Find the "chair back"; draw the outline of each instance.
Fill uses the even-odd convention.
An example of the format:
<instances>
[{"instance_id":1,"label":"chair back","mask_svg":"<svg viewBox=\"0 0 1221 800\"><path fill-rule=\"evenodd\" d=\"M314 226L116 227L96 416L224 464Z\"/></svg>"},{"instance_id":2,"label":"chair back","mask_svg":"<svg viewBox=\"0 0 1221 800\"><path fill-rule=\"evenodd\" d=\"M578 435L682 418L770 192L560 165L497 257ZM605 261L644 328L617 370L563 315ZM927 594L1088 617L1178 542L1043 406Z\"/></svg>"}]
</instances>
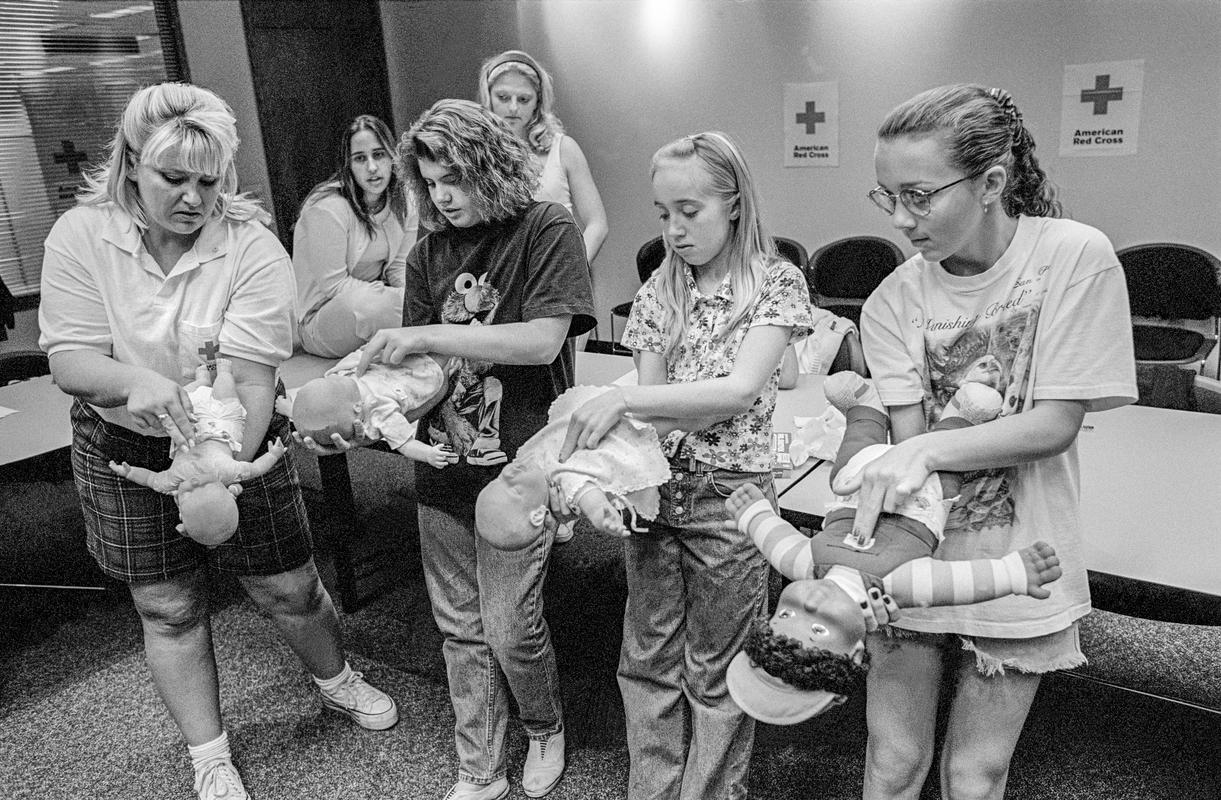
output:
<instances>
[{"instance_id":1,"label":"chair back","mask_svg":"<svg viewBox=\"0 0 1221 800\"><path fill-rule=\"evenodd\" d=\"M804 271L808 262L808 257L806 249L797 241L786 237L776 236L773 239L779 255L792 263Z\"/></svg>"},{"instance_id":2,"label":"chair back","mask_svg":"<svg viewBox=\"0 0 1221 800\"><path fill-rule=\"evenodd\" d=\"M1150 243L1121 249L1117 255L1124 272L1133 322L1133 336L1136 362L1185 365L1204 361L1216 347L1221 334L1221 260L1205 251L1191 245L1172 243Z\"/></svg>"},{"instance_id":3,"label":"chair back","mask_svg":"<svg viewBox=\"0 0 1221 800\"><path fill-rule=\"evenodd\" d=\"M1123 268L1128 291L1131 313L1135 316L1163 319L1207 319L1221 314L1221 261L1208 252L1189 245L1169 243L1154 243L1131 246L1118 251L1117 255Z\"/></svg>"},{"instance_id":4,"label":"chair back","mask_svg":"<svg viewBox=\"0 0 1221 800\"><path fill-rule=\"evenodd\" d=\"M819 308L826 308L859 324L861 307L864 301L891 272L904 261L903 253L897 245L890 240L874 236L855 236L838 240L822 246L809 258L806 274L812 300Z\"/></svg>"},{"instance_id":5,"label":"chair back","mask_svg":"<svg viewBox=\"0 0 1221 800\"><path fill-rule=\"evenodd\" d=\"M636 255L636 264L639 278L642 284L647 280L664 260L666 252L663 237L659 235L645 242L639 249Z\"/></svg>"}]
</instances>

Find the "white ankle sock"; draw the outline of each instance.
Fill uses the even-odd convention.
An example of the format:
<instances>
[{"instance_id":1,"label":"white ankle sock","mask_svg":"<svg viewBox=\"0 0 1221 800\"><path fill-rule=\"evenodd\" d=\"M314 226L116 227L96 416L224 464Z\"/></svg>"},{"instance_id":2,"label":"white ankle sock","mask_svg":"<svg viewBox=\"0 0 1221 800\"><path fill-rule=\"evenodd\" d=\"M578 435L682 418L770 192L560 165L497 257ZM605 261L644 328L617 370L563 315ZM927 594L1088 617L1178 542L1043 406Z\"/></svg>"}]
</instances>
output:
<instances>
[{"instance_id":1,"label":"white ankle sock","mask_svg":"<svg viewBox=\"0 0 1221 800\"><path fill-rule=\"evenodd\" d=\"M343 669L334 677L327 679L323 679L313 676L314 681L320 689L327 692L331 692L348 680L353 671L347 661L345 661Z\"/></svg>"},{"instance_id":2,"label":"white ankle sock","mask_svg":"<svg viewBox=\"0 0 1221 800\"><path fill-rule=\"evenodd\" d=\"M863 405L885 414L885 408L873 383L853 371L844 371L827 376L823 382L824 393L829 403L842 412L846 413L848 409L854 406Z\"/></svg>"},{"instance_id":3,"label":"white ankle sock","mask_svg":"<svg viewBox=\"0 0 1221 800\"><path fill-rule=\"evenodd\" d=\"M227 733L223 730L218 737L204 744L192 746L188 744L188 751L191 758L193 768L197 771L206 763L221 758L231 760L231 753Z\"/></svg>"}]
</instances>

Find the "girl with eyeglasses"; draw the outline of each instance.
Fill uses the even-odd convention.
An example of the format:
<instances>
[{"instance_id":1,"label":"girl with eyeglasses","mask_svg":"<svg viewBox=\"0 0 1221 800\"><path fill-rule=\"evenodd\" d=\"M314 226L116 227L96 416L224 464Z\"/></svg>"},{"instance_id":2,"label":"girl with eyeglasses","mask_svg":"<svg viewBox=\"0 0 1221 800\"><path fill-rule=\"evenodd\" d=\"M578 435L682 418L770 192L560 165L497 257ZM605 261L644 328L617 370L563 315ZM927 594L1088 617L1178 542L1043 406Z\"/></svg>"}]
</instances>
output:
<instances>
[{"instance_id":1,"label":"girl with eyeglasses","mask_svg":"<svg viewBox=\"0 0 1221 800\"><path fill-rule=\"evenodd\" d=\"M1034 152L1034 141L1007 91L955 84L923 92L889 112L879 129L874 161L879 185L869 195L918 251L881 284L864 305L861 326L867 363L891 417L893 448L868 466L844 491L861 490L854 533L868 536L881 510L891 511L937 470L968 472L935 557L950 560L990 556L1045 540L1060 554L1064 577L1051 584L1051 598L1007 597L976 605L904 611L888 630L871 635L867 715L869 728L864 793L866 799L918 797L934 755L934 731L944 663L953 671L948 725L940 760L941 793L948 798L1001 798L1011 758L1043 673L1083 665L1076 622L1091 609L1078 518L1076 437L1085 413L1118 407L1137 399L1125 280L1111 243L1099 230L1059 217L1060 206ZM985 381L1005 398L999 418L985 425L923 436L961 383Z\"/></svg>"},{"instance_id":2,"label":"girl with eyeglasses","mask_svg":"<svg viewBox=\"0 0 1221 800\"><path fill-rule=\"evenodd\" d=\"M346 128L338 146L336 173L316 186L306 198L294 229L293 265L297 284L298 339L304 351L330 358L344 357L361 346L379 329L401 326L406 258L417 237L417 214L394 165L395 142L387 124L373 115L359 115Z\"/></svg>"},{"instance_id":3,"label":"girl with eyeglasses","mask_svg":"<svg viewBox=\"0 0 1221 800\"><path fill-rule=\"evenodd\" d=\"M761 218L754 180L737 145L723 133L709 132L676 140L657 151L652 162L653 197L666 245L665 261L637 293L622 343L633 350L640 385L614 388L581 406L573 414L560 460L579 448L593 448L624 414L675 421L678 431L663 442L672 478L660 487L661 511L646 531L624 539L628 593L618 677L624 703L630 763L628 799L744 798L755 724L729 697L725 676L730 661L743 645L751 622L765 611L768 566L749 536L725 524L725 500L737 487L752 483L775 505L770 445L781 358L788 344L809 334L811 319L808 291L801 271L779 256Z\"/></svg>"}]
</instances>

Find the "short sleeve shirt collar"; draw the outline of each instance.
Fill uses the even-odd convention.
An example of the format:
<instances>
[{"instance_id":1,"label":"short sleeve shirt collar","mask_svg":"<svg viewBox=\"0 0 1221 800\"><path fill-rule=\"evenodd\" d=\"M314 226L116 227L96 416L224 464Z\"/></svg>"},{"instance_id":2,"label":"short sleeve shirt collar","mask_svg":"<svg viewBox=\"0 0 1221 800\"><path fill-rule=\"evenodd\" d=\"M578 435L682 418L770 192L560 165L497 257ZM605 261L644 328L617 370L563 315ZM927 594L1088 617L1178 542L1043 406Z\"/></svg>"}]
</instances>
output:
<instances>
[{"instance_id":1,"label":"short sleeve shirt collar","mask_svg":"<svg viewBox=\"0 0 1221 800\"><path fill-rule=\"evenodd\" d=\"M220 216L213 216L205 224L191 249L183 255L170 273L163 277L167 278L194 270L203 264L223 257L227 254L229 247L225 226ZM144 249L142 241L142 230L131 216L116 206L105 223L102 232L102 238L134 258L139 258Z\"/></svg>"}]
</instances>

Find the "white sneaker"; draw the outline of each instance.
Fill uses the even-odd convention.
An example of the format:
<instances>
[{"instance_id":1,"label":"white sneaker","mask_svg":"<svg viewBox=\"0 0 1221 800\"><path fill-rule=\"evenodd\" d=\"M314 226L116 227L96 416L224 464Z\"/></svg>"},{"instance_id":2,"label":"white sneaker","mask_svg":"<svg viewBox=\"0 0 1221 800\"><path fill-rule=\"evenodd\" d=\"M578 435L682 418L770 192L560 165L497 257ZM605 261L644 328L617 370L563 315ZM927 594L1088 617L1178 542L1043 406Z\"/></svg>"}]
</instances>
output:
<instances>
[{"instance_id":1,"label":"white sneaker","mask_svg":"<svg viewBox=\"0 0 1221 800\"><path fill-rule=\"evenodd\" d=\"M529 744L522 780L523 791L528 797L537 798L545 796L558 784L565 768L565 741L563 731L538 739L531 737Z\"/></svg>"},{"instance_id":2,"label":"white sneaker","mask_svg":"<svg viewBox=\"0 0 1221 800\"><path fill-rule=\"evenodd\" d=\"M199 800L249 800L249 796L244 787L240 775L229 758L217 758L205 763L202 768L196 771L194 787Z\"/></svg>"},{"instance_id":3,"label":"white sneaker","mask_svg":"<svg viewBox=\"0 0 1221 800\"><path fill-rule=\"evenodd\" d=\"M446 794L443 800L502 800L508 796L510 788L507 778L501 777L487 784L476 784L460 781L454 784Z\"/></svg>"},{"instance_id":4,"label":"white sneaker","mask_svg":"<svg viewBox=\"0 0 1221 800\"><path fill-rule=\"evenodd\" d=\"M362 672L353 671L347 680L338 687L330 691L320 688L320 693L325 707L348 716L360 726L370 730L383 730L394 726L399 718L396 704L387 694L364 681Z\"/></svg>"},{"instance_id":5,"label":"white sneaker","mask_svg":"<svg viewBox=\"0 0 1221 800\"><path fill-rule=\"evenodd\" d=\"M555 544L562 544L571 541L575 535L575 520L567 522L559 523L556 530L553 542Z\"/></svg>"}]
</instances>

